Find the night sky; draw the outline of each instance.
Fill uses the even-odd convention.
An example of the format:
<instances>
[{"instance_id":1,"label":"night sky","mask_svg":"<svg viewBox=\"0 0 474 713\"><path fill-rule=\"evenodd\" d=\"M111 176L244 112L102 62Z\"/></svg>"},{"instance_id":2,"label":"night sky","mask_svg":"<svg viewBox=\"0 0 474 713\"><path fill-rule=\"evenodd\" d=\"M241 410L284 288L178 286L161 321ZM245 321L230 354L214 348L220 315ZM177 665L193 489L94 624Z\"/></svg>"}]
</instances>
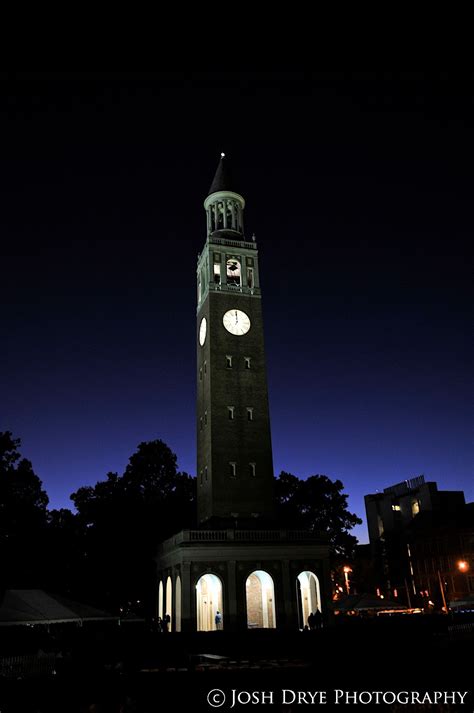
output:
<instances>
[{"instance_id":1,"label":"night sky","mask_svg":"<svg viewBox=\"0 0 474 713\"><path fill-rule=\"evenodd\" d=\"M465 489L466 499L473 500L469 329L471 321L470 257L473 228L473 78L442 75L221 74L53 76L23 75L0 82L1 197L0 230L1 367L0 372L0 430L11 430L42 480L52 507L73 507L68 496L79 487L103 479L108 470L121 472L139 442L160 437L176 452L180 469L195 475L195 358L196 258L205 241L204 201L222 150L232 163L236 190L244 195L246 235L256 234L260 256L275 473L285 470L302 477L318 473L343 480L351 509L364 518L363 495L422 473L444 489ZM365 522L355 533L367 542Z\"/></svg>"}]
</instances>

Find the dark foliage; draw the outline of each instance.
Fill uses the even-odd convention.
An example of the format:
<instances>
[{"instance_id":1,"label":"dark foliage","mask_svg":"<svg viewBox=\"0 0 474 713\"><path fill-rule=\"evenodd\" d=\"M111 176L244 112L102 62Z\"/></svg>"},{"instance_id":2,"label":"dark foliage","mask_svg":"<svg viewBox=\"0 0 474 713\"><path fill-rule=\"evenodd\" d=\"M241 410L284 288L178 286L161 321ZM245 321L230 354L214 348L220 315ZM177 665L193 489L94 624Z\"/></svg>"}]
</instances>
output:
<instances>
[{"instance_id":1,"label":"dark foliage","mask_svg":"<svg viewBox=\"0 0 474 713\"><path fill-rule=\"evenodd\" d=\"M2 588L21 588L33 586L43 578L43 565L44 540L47 522L47 513L48 497L38 476L34 473L31 462L21 457L19 452L20 440L12 438L12 432L0 432L0 559L1 563L0 580Z\"/></svg>"},{"instance_id":2,"label":"dark foliage","mask_svg":"<svg viewBox=\"0 0 474 713\"><path fill-rule=\"evenodd\" d=\"M332 480L324 475L312 475L305 480L301 480L290 473L282 472L276 480L276 491L278 503L280 522L290 527L294 527L298 529L307 529L313 532L323 531L330 539L332 560L334 566L353 559L357 538L348 532L355 526L362 523L361 519L347 509L347 501L348 495L343 493L343 483L339 480Z\"/></svg>"}]
</instances>

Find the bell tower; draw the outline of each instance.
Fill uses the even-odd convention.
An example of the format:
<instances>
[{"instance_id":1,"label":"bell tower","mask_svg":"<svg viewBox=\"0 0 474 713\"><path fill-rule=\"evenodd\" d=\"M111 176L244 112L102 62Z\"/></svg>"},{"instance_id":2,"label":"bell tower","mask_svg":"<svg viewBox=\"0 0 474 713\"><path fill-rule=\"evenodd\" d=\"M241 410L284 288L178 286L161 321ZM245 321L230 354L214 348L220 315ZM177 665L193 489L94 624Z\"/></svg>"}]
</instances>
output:
<instances>
[{"instance_id":1,"label":"bell tower","mask_svg":"<svg viewBox=\"0 0 474 713\"><path fill-rule=\"evenodd\" d=\"M198 520L200 524L225 526L232 522L255 527L258 521L266 522L274 517L273 470L259 271L259 257L255 239L247 240L244 233L243 220L245 200L235 189L226 157L222 155L208 195L204 202L207 221L207 238L197 264L197 446Z\"/></svg>"}]
</instances>

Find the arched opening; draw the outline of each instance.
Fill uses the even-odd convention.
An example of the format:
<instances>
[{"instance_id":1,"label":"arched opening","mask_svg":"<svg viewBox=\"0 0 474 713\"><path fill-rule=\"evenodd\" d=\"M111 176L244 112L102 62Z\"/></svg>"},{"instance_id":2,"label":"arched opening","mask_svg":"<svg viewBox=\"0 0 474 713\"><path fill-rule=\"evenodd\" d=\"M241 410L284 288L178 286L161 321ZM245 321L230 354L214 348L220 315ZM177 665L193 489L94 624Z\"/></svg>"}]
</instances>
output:
<instances>
[{"instance_id":1,"label":"arched opening","mask_svg":"<svg viewBox=\"0 0 474 713\"><path fill-rule=\"evenodd\" d=\"M180 632L181 630L181 580L179 574L176 579L175 590L175 631Z\"/></svg>"},{"instance_id":2,"label":"arched opening","mask_svg":"<svg viewBox=\"0 0 474 713\"><path fill-rule=\"evenodd\" d=\"M171 631L172 629L172 620L173 616L172 605L172 583L171 578L172 577L168 576L166 584L166 598L165 617L167 616L169 617L168 626L168 630Z\"/></svg>"},{"instance_id":3,"label":"arched opening","mask_svg":"<svg viewBox=\"0 0 474 713\"><path fill-rule=\"evenodd\" d=\"M197 621L197 631L211 631L223 628L223 596L221 579L213 574L206 574L201 576L196 585Z\"/></svg>"},{"instance_id":4,"label":"arched opening","mask_svg":"<svg viewBox=\"0 0 474 713\"><path fill-rule=\"evenodd\" d=\"M250 574L246 581L247 624L248 628L276 628L275 606L274 585L273 580L267 572L260 570L256 570Z\"/></svg>"},{"instance_id":5,"label":"arched opening","mask_svg":"<svg viewBox=\"0 0 474 713\"><path fill-rule=\"evenodd\" d=\"M160 579L158 593L158 615L162 620L163 618L163 583Z\"/></svg>"},{"instance_id":6,"label":"arched opening","mask_svg":"<svg viewBox=\"0 0 474 713\"><path fill-rule=\"evenodd\" d=\"M302 571L297 578L297 603L299 623L299 628L302 629L307 625L310 614L315 614L322 611L321 602L319 581L316 575L310 571ZM317 626L319 622L315 621L313 625Z\"/></svg>"}]
</instances>

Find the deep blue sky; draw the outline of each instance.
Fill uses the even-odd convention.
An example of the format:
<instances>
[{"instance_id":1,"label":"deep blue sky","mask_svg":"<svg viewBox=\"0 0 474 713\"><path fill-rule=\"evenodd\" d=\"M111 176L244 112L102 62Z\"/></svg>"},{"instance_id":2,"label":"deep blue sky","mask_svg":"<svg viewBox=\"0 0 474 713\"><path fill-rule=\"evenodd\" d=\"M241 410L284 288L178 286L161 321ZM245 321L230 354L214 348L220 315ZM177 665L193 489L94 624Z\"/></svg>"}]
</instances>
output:
<instances>
[{"instance_id":1,"label":"deep blue sky","mask_svg":"<svg viewBox=\"0 0 474 713\"><path fill-rule=\"evenodd\" d=\"M111 470L121 472L140 441L161 437L177 453L180 469L195 474L195 264L206 237L203 204L222 149L232 160L238 190L246 197L246 233L256 233L260 254L275 471L287 470L301 477L321 472L344 482L351 508L364 518L363 495L421 473L444 489L464 489L468 500L473 500L468 326L471 320L470 243L472 239L473 79L414 75L315 76L295 74L103 76L100 80L28 77L1 84L0 119L2 207L0 211L1 311L0 430L12 430L44 484L53 507L71 507L69 495L82 485L93 484ZM367 540L365 523L356 531L362 542Z\"/></svg>"}]
</instances>

